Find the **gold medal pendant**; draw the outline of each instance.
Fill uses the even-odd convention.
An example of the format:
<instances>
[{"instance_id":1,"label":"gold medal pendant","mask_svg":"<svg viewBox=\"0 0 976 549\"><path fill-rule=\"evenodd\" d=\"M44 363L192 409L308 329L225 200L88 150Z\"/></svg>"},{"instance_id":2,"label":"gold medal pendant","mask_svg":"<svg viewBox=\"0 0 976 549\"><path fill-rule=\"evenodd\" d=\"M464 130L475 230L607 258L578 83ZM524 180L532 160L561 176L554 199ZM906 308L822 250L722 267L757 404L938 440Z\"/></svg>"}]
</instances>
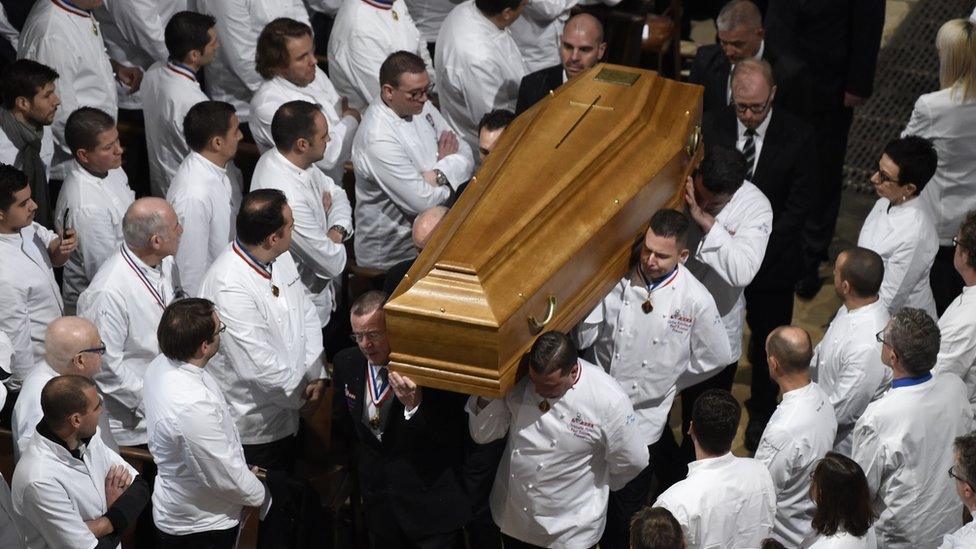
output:
<instances>
[{"instance_id":1,"label":"gold medal pendant","mask_svg":"<svg viewBox=\"0 0 976 549\"><path fill-rule=\"evenodd\" d=\"M391 10L391 14L394 21L398 21L399 18L397 13L395 10Z\"/></svg>"},{"instance_id":2,"label":"gold medal pendant","mask_svg":"<svg viewBox=\"0 0 976 549\"><path fill-rule=\"evenodd\" d=\"M642 303L641 308L644 313L647 314L651 313L653 310L653 306L651 301L649 297L647 300Z\"/></svg>"},{"instance_id":3,"label":"gold medal pendant","mask_svg":"<svg viewBox=\"0 0 976 549\"><path fill-rule=\"evenodd\" d=\"M278 297L280 292L278 287L275 285L273 283L271 287L273 296L276 298Z\"/></svg>"},{"instance_id":4,"label":"gold medal pendant","mask_svg":"<svg viewBox=\"0 0 976 549\"><path fill-rule=\"evenodd\" d=\"M93 33L95 36L99 36L98 28L93 19L92 22L92 29Z\"/></svg>"},{"instance_id":5,"label":"gold medal pendant","mask_svg":"<svg viewBox=\"0 0 976 549\"><path fill-rule=\"evenodd\" d=\"M544 400L539 403L538 407L541 412L545 413L549 411L551 407L549 402L546 400Z\"/></svg>"},{"instance_id":6,"label":"gold medal pendant","mask_svg":"<svg viewBox=\"0 0 976 549\"><path fill-rule=\"evenodd\" d=\"M369 423L370 427L374 430L378 430L380 423L380 419L378 415L377 415L370 418Z\"/></svg>"}]
</instances>

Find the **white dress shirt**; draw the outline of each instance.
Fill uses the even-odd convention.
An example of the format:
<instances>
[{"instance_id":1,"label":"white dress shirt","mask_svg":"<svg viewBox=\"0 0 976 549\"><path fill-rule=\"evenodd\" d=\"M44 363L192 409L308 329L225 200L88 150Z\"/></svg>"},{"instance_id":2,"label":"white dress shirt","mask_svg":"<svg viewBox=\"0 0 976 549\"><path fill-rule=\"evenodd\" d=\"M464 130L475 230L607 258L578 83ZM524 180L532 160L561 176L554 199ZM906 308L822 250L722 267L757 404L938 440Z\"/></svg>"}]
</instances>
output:
<instances>
[{"instance_id":1,"label":"white dress shirt","mask_svg":"<svg viewBox=\"0 0 976 549\"><path fill-rule=\"evenodd\" d=\"M873 527L870 527L866 533L860 537L856 537L842 530L840 530L832 536L813 535L805 540L800 546L803 549L876 549L878 545L876 533Z\"/></svg>"},{"instance_id":2,"label":"white dress shirt","mask_svg":"<svg viewBox=\"0 0 976 549\"><path fill-rule=\"evenodd\" d=\"M251 97L264 82L255 69L256 47L259 35L266 25L275 19L285 17L309 24L308 13L302 0L196 0L197 11L214 16L220 46L214 61L206 68L206 81L208 93L213 100L225 101L232 104L242 122L250 122Z\"/></svg>"},{"instance_id":3,"label":"white dress shirt","mask_svg":"<svg viewBox=\"0 0 976 549\"><path fill-rule=\"evenodd\" d=\"M769 201L761 191L749 181L745 181L715 218L714 227L699 241L695 252L686 264L695 277L700 280L713 296L729 336L733 362L738 360L741 355L741 343L744 326L745 301L742 293L758 271L762 263L772 227L772 211ZM691 232L701 235L701 230L693 222ZM694 243L696 238L690 237L689 242Z\"/></svg>"},{"instance_id":4,"label":"white dress shirt","mask_svg":"<svg viewBox=\"0 0 976 549\"><path fill-rule=\"evenodd\" d=\"M275 441L295 434L298 428L299 416L307 383L324 377L322 333L319 318L290 253L286 252L273 261L270 281L245 259L247 255L232 242L208 270L201 287L201 296L214 301L219 316L228 328L222 337L220 352L208 363L208 369L218 381L244 444L261 444ZM277 298L273 293L273 286L280 290Z\"/></svg>"},{"instance_id":5,"label":"white dress shirt","mask_svg":"<svg viewBox=\"0 0 976 549\"><path fill-rule=\"evenodd\" d=\"M976 545L976 522L972 521L963 526L958 530L950 534L946 534L939 549L973 549Z\"/></svg>"},{"instance_id":6,"label":"white dress shirt","mask_svg":"<svg viewBox=\"0 0 976 549\"><path fill-rule=\"evenodd\" d=\"M63 295L66 314L74 314L78 297L88 286L102 264L117 251L123 241L122 221L126 211L135 199L134 191L129 187L127 175L122 168L111 169L104 178L93 175L75 160L68 163L68 171L54 209L55 226L60 229L67 213L67 227L75 228L79 245L64 266Z\"/></svg>"},{"instance_id":7,"label":"white dress shirt","mask_svg":"<svg viewBox=\"0 0 976 549\"><path fill-rule=\"evenodd\" d=\"M938 155L938 167L936 172L920 195L931 212L941 246L950 246L966 214L976 208L976 101L962 101L962 92L952 87L920 96L916 102L912 115L902 135L917 135L932 140Z\"/></svg>"},{"instance_id":8,"label":"white dress shirt","mask_svg":"<svg viewBox=\"0 0 976 549\"><path fill-rule=\"evenodd\" d=\"M467 0L452 10L442 24L437 40L435 63L440 107L451 126L457 129L474 151L478 145L478 125L484 114L497 109L506 109L514 112L521 80L527 73L521 54L516 43L507 29L500 29L478 10L473 0Z\"/></svg>"},{"instance_id":9,"label":"white dress shirt","mask_svg":"<svg viewBox=\"0 0 976 549\"><path fill-rule=\"evenodd\" d=\"M351 107L362 110L380 94L379 72L382 64L390 54L401 50L416 54L423 59L433 82L433 68L426 42L421 36L403 0L394 0L391 6L359 0L345 0L339 10L330 34L328 43L329 75L339 93L347 98Z\"/></svg>"},{"instance_id":10,"label":"white dress shirt","mask_svg":"<svg viewBox=\"0 0 976 549\"><path fill-rule=\"evenodd\" d=\"M728 338L712 297L700 282L679 263L673 275L663 278L651 294L653 311L645 313L641 307L648 297L647 286L636 269L616 284L610 292L579 325L577 334L580 348L592 347L594 362L616 379L628 396L637 414L638 427L645 444L650 445L660 438L677 391L679 378L687 374L703 375L716 372L731 362Z\"/></svg>"},{"instance_id":11,"label":"white dress shirt","mask_svg":"<svg viewBox=\"0 0 976 549\"><path fill-rule=\"evenodd\" d=\"M13 447L15 463L26 449L37 426L43 417L43 411L41 407L41 393L46 383L60 374L51 367L45 360L38 364L25 379L22 385L20 393L14 405L11 418L11 427L14 443ZM106 446L114 451L118 451L118 446L111 433L108 421L108 414L102 413L99 418L99 430L98 435Z\"/></svg>"},{"instance_id":12,"label":"white dress shirt","mask_svg":"<svg viewBox=\"0 0 976 549\"><path fill-rule=\"evenodd\" d=\"M184 160L175 174L166 197L173 207L183 228L183 233L175 259L184 291L191 296L199 295L199 287L207 270L217 257L236 236L236 218L242 199L243 178L240 170L230 161L224 169L195 152L191 152Z\"/></svg>"},{"instance_id":13,"label":"white dress shirt","mask_svg":"<svg viewBox=\"0 0 976 549\"><path fill-rule=\"evenodd\" d=\"M330 228L338 224L351 234L353 229L352 209L344 189L314 166L303 170L289 161L276 149L269 149L258 161L252 181L252 189L271 188L284 192L291 208L294 220L291 251L303 283L310 293L322 326L327 325L336 304L335 299L336 284L345 269L347 258L345 244L333 242L327 235ZM331 197L331 208L327 213L324 209L322 199L326 193Z\"/></svg>"},{"instance_id":14,"label":"white dress shirt","mask_svg":"<svg viewBox=\"0 0 976 549\"><path fill-rule=\"evenodd\" d=\"M153 195L163 197L167 195L170 183L180 165L191 151L185 140L183 132L183 122L186 114L192 106L208 99L201 89L195 73L184 65L170 62L155 64L146 71L141 87L141 93L144 100L143 110L145 119L146 140L149 154L150 182Z\"/></svg>"},{"instance_id":15,"label":"white dress shirt","mask_svg":"<svg viewBox=\"0 0 976 549\"><path fill-rule=\"evenodd\" d=\"M0 316L0 330L9 335L13 348L13 356L10 366L11 376L4 384L11 390L18 390L23 380L34 366L43 361L45 332L49 323L65 313L60 290L55 279L47 247L58 237L55 233L35 222L17 233L0 235L0 296L3 312Z\"/></svg>"},{"instance_id":16,"label":"white dress shirt","mask_svg":"<svg viewBox=\"0 0 976 549\"><path fill-rule=\"evenodd\" d=\"M972 285L962 288L962 293L951 303L940 318L938 323L941 335L940 349L934 373L952 373L961 378L966 385L969 400L976 413L976 302L976 291Z\"/></svg>"},{"instance_id":17,"label":"white dress shirt","mask_svg":"<svg viewBox=\"0 0 976 549\"><path fill-rule=\"evenodd\" d=\"M879 400L870 404L855 426L853 441L853 459L860 464L866 475L873 509L879 517L875 525L879 535L879 545L888 548L905 548L937 547L944 535L956 530L962 525L959 499L956 493L955 481L945 473L954 463L953 439L973 430L973 413L967 398L965 385L958 377L951 375L937 375L927 381L897 388L902 379L894 381L891 389Z\"/></svg>"},{"instance_id":18,"label":"white dress shirt","mask_svg":"<svg viewBox=\"0 0 976 549\"><path fill-rule=\"evenodd\" d=\"M817 382L828 396L835 413L838 427L833 450L850 457L854 424L871 402L880 398L889 387L892 377L891 369L884 365L881 360L882 344L876 340L876 334L885 328L889 319L889 314L883 303L879 300L871 304L860 307L851 311L842 305L835 315L822 339L815 347L810 368L811 379Z\"/></svg>"},{"instance_id":19,"label":"white dress shirt","mask_svg":"<svg viewBox=\"0 0 976 549\"><path fill-rule=\"evenodd\" d=\"M458 186L470 179L474 164L471 147L459 136L459 151L438 160L438 139L443 131L455 132L441 114L428 100L420 114L402 119L379 98L367 110L353 146L353 162L356 178L356 218L357 234L354 240L357 264L371 268L388 269L397 263L417 256L412 240L412 225L414 218L428 208L446 203ZM423 179L422 172L439 169L448 179L450 186L433 186Z\"/></svg>"},{"instance_id":20,"label":"white dress shirt","mask_svg":"<svg viewBox=\"0 0 976 549\"><path fill-rule=\"evenodd\" d=\"M251 118L250 127L259 150L263 153L275 147L271 132L271 125L274 115L282 104L296 100L304 100L320 106L320 110L328 122L330 140L326 148L324 157L315 164L334 181L342 181L346 162L350 160L352 145L359 122L352 116L342 116L341 97L327 76L320 68L316 67L315 79L306 87L299 87L279 75L263 82L251 100Z\"/></svg>"},{"instance_id":21,"label":"white dress shirt","mask_svg":"<svg viewBox=\"0 0 976 549\"><path fill-rule=\"evenodd\" d=\"M161 354L147 368L144 395L150 450L158 469L152 496L153 519L156 527L170 535L181 535L232 528L238 524L243 506L257 507L267 499L265 486L251 471L245 459L238 431L217 381L204 368L170 359Z\"/></svg>"},{"instance_id":22,"label":"white dress shirt","mask_svg":"<svg viewBox=\"0 0 976 549\"><path fill-rule=\"evenodd\" d=\"M66 176L64 163L72 158L69 147L64 139L64 130L68 116L81 106L89 106L101 109L113 118L117 118L118 102L115 78L98 23L89 12L72 7L58 0L38 0L34 5L24 25L18 49L18 57L31 59L53 68L60 75L55 84L61 103L56 113L52 128L55 143L58 147L55 152L50 177L54 179L62 179Z\"/></svg>"},{"instance_id":23,"label":"white dress shirt","mask_svg":"<svg viewBox=\"0 0 976 549\"><path fill-rule=\"evenodd\" d=\"M139 474L115 452L108 448L96 433L87 444L83 443L78 448L82 459L73 458L66 447L34 431L13 476L11 489L13 505L20 530L26 536L27 546L32 549L82 548L87 549L95 548L98 542L84 521L95 520L108 511L105 493L105 478L111 466L120 465L134 478Z\"/></svg>"},{"instance_id":24,"label":"white dress shirt","mask_svg":"<svg viewBox=\"0 0 976 549\"><path fill-rule=\"evenodd\" d=\"M939 246L935 228L922 201L917 199L892 206L888 199L879 198L863 223L858 239L858 246L873 250L881 256L884 262L884 277L880 291L881 299L892 313L904 307L922 308L934 319L938 318L929 279L929 273Z\"/></svg>"},{"instance_id":25,"label":"white dress shirt","mask_svg":"<svg viewBox=\"0 0 976 549\"><path fill-rule=\"evenodd\" d=\"M526 375L504 398L494 400L482 410L477 411L477 397L471 397L467 404L470 432L475 442L482 444L508 436L505 451L498 467L490 499L492 516L503 533L530 544L554 548L590 547L596 544L604 530L609 492L621 488L648 465L648 450L638 432L635 414L628 399L616 382L598 367L580 359L579 376L571 389L559 399L545 399L552 406L546 413L540 410L541 398Z\"/></svg>"},{"instance_id":26,"label":"white dress shirt","mask_svg":"<svg viewBox=\"0 0 976 549\"><path fill-rule=\"evenodd\" d=\"M797 546L811 531L811 523L816 507L809 494L812 473L818 461L833 448L837 427L834 411L826 394L814 381L804 387L786 392L770 419L762 435L754 458L765 464L772 478L777 498L777 508L772 537L788 546Z\"/></svg>"},{"instance_id":27,"label":"white dress shirt","mask_svg":"<svg viewBox=\"0 0 976 549\"><path fill-rule=\"evenodd\" d=\"M750 173L754 173L760 157L764 141L765 135L773 115L773 109L770 108L764 120L755 130L755 134L753 139L755 150L752 165L748 167ZM737 136L736 147L740 152L744 151L748 136L744 135L747 129L737 117L736 121L737 129Z\"/></svg>"},{"instance_id":28,"label":"white dress shirt","mask_svg":"<svg viewBox=\"0 0 976 549\"><path fill-rule=\"evenodd\" d=\"M450 12L461 0L404 0L423 40L428 43L435 43L444 20Z\"/></svg>"},{"instance_id":29,"label":"white dress shirt","mask_svg":"<svg viewBox=\"0 0 976 549\"><path fill-rule=\"evenodd\" d=\"M4 132L0 129L0 163L11 165L18 169L23 170L22 164L16 163L16 159L19 152ZM48 173L50 172L54 149L53 135L51 130L51 126L44 126L41 141L41 145L40 156Z\"/></svg>"},{"instance_id":30,"label":"white dress shirt","mask_svg":"<svg viewBox=\"0 0 976 549\"><path fill-rule=\"evenodd\" d=\"M721 548L726 549L757 549L769 535L773 526L776 509L776 490L768 471L762 463L754 459L736 457L730 452L722 456L698 460L690 463L687 478L677 483L660 495L653 506L668 509L682 526L687 549Z\"/></svg>"},{"instance_id":31,"label":"white dress shirt","mask_svg":"<svg viewBox=\"0 0 976 549\"><path fill-rule=\"evenodd\" d=\"M94 378L104 399L105 407L109 414L112 433L119 444L127 446L145 444L147 440L144 409L142 400L143 380L146 368L159 352L156 331L165 306L180 297L184 297L173 258L167 256L156 269L147 265L123 244L104 264L78 302L78 315L89 319L97 326L106 349L101 370Z\"/></svg>"}]
</instances>

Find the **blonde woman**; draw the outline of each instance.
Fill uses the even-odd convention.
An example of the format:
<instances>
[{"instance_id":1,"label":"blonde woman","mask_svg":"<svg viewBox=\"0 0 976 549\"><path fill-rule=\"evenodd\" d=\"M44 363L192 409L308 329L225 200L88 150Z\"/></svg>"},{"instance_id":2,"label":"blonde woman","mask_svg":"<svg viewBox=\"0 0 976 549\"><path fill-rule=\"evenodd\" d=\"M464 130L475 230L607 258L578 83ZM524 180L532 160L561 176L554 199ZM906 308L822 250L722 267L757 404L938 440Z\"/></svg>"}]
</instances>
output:
<instances>
[{"instance_id":1,"label":"blonde woman","mask_svg":"<svg viewBox=\"0 0 976 549\"><path fill-rule=\"evenodd\" d=\"M940 248L931 271L931 284L938 313L942 313L951 301L961 292L962 281L953 268L953 240L966 213L976 207L976 42L976 23L967 19L954 19L943 24L938 33L936 41L940 62L940 90L920 96L915 105L911 118L902 135L916 135L930 139L935 146L939 159L937 171L920 196L930 211L938 233Z\"/></svg>"}]
</instances>

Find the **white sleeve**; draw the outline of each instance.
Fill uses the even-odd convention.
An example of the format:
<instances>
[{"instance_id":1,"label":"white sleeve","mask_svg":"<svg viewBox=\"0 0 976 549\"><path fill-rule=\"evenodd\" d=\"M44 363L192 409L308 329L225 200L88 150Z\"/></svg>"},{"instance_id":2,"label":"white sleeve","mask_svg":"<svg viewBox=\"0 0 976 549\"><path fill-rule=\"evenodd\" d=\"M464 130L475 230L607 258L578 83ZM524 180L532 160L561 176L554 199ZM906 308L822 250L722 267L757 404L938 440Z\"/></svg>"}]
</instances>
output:
<instances>
[{"instance_id":1,"label":"white sleeve","mask_svg":"<svg viewBox=\"0 0 976 549\"><path fill-rule=\"evenodd\" d=\"M450 188L443 186L434 187L425 181L421 173L399 143L386 135L369 143L364 152L368 168L385 194L408 216L413 217L431 207L444 204L452 194Z\"/></svg>"},{"instance_id":2,"label":"white sleeve","mask_svg":"<svg viewBox=\"0 0 976 549\"><path fill-rule=\"evenodd\" d=\"M34 357L33 347L30 336L30 310L27 304L28 298L26 290L9 283L8 281L0 279L0 303L4 303L4 313L0 315L0 330L9 336L12 347L12 355L10 359L10 373L21 381L26 377L40 357Z\"/></svg>"},{"instance_id":3,"label":"white sleeve","mask_svg":"<svg viewBox=\"0 0 976 549\"><path fill-rule=\"evenodd\" d=\"M83 207L83 208L71 211L70 215L78 236L79 249L76 253L80 253L87 279L91 281L103 263L117 252L122 242L121 234L117 234L115 227L104 209L99 208Z\"/></svg>"},{"instance_id":4,"label":"white sleeve","mask_svg":"<svg viewBox=\"0 0 976 549\"><path fill-rule=\"evenodd\" d=\"M885 494L881 493L881 484L887 470L886 450L875 428L866 421L858 420L853 432L852 457L861 467L865 474L872 503L881 499Z\"/></svg>"},{"instance_id":5,"label":"white sleeve","mask_svg":"<svg viewBox=\"0 0 976 549\"><path fill-rule=\"evenodd\" d=\"M799 450L792 435L780 429L767 427L763 433L754 458L763 463L767 468L772 479L777 499L788 487L794 475L794 470L797 464L797 455Z\"/></svg>"},{"instance_id":6,"label":"white sleeve","mask_svg":"<svg viewBox=\"0 0 976 549\"><path fill-rule=\"evenodd\" d=\"M502 93L507 83L503 76L504 71L489 59L481 59L469 65L459 75L457 70L446 69L448 73L455 73L451 79L458 90L461 104L455 105L456 109L461 112L476 138L478 123L485 114L496 109L506 109L514 112L517 95L509 97Z\"/></svg>"},{"instance_id":7,"label":"white sleeve","mask_svg":"<svg viewBox=\"0 0 976 549\"><path fill-rule=\"evenodd\" d=\"M312 208L323 209L321 193L317 198L317 203L310 204L298 196L293 200L289 200L294 219L292 252L321 279L328 280L338 278L342 273L347 261L345 246L341 243L334 243L326 234L328 227L322 228ZM328 192L329 189L322 185L312 185L316 192Z\"/></svg>"},{"instance_id":8,"label":"white sleeve","mask_svg":"<svg viewBox=\"0 0 976 549\"><path fill-rule=\"evenodd\" d=\"M621 393L616 401L611 403L608 407L607 427L604 432L605 457L609 470L609 486L611 490L618 490L635 477L649 465L649 453L643 437L638 433L636 415L629 400Z\"/></svg>"},{"instance_id":9,"label":"white sleeve","mask_svg":"<svg viewBox=\"0 0 976 549\"><path fill-rule=\"evenodd\" d=\"M523 17L527 17L540 24L550 24L563 14L580 2L577 0L532 0L527 3L522 15ZM619 2L621 0L610 0L603 2L612 5Z\"/></svg>"},{"instance_id":10,"label":"white sleeve","mask_svg":"<svg viewBox=\"0 0 976 549\"><path fill-rule=\"evenodd\" d=\"M2 5L0 5L0 36L8 41L15 50L17 48L19 41L19 31L10 23L8 18Z\"/></svg>"},{"instance_id":11,"label":"white sleeve","mask_svg":"<svg viewBox=\"0 0 976 549\"><path fill-rule=\"evenodd\" d=\"M99 542L88 528L71 499L55 478L37 479L24 488L21 512L24 518L31 523L44 539L46 546L54 548L95 548ZM94 479L94 483L104 482L104 479Z\"/></svg>"},{"instance_id":12,"label":"white sleeve","mask_svg":"<svg viewBox=\"0 0 976 549\"><path fill-rule=\"evenodd\" d=\"M868 344L845 348L840 358L842 363L831 369L837 372L837 378L834 383L834 390L827 396L834 408L839 430L841 426L850 426L854 424L870 403L874 397L877 387L865 387L866 372L872 362L880 362L880 352L876 345Z\"/></svg>"},{"instance_id":13,"label":"white sleeve","mask_svg":"<svg viewBox=\"0 0 976 549\"><path fill-rule=\"evenodd\" d=\"M434 168L443 172L455 190L471 178L474 166L473 154L470 146L448 123L436 108L431 107L428 111L434 119L438 139L444 131L452 132L458 137L459 147L456 153L446 156L435 163Z\"/></svg>"},{"instance_id":14,"label":"white sleeve","mask_svg":"<svg viewBox=\"0 0 976 549\"><path fill-rule=\"evenodd\" d=\"M908 236L894 252L884 266L884 275L879 294L881 300L892 314L906 305L908 298L923 277L927 277L927 271L931 266L937 249L933 246L927 246L918 239L926 232L912 231Z\"/></svg>"},{"instance_id":15,"label":"white sleeve","mask_svg":"<svg viewBox=\"0 0 976 549\"><path fill-rule=\"evenodd\" d=\"M165 27L168 21L163 19L163 15L170 15L169 11L160 9L159 0L126 0L123 5L109 11L119 31L125 39L145 51L156 61L166 61L169 56L164 37Z\"/></svg>"},{"instance_id":16,"label":"white sleeve","mask_svg":"<svg viewBox=\"0 0 976 549\"><path fill-rule=\"evenodd\" d=\"M578 325L574 331L577 348L581 350L589 348L597 341L605 320L606 298L603 299Z\"/></svg>"},{"instance_id":17,"label":"white sleeve","mask_svg":"<svg viewBox=\"0 0 976 549\"><path fill-rule=\"evenodd\" d=\"M207 489L220 498L235 504L251 507L260 506L265 498L265 487L257 477L250 471L239 446L228 444L225 434L219 423L221 416L227 412L219 406L206 402L194 403L195 408L192 414L183 414L179 416L180 429L185 439L184 452L184 463Z\"/></svg>"},{"instance_id":18,"label":"white sleeve","mask_svg":"<svg viewBox=\"0 0 976 549\"><path fill-rule=\"evenodd\" d=\"M512 416L507 397L494 399L482 409L478 411L478 396L472 395L465 406L469 419L469 431L472 438L477 444L485 444L505 437L510 425Z\"/></svg>"},{"instance_id":19,"label":"white sleeve","mask_svg":"<svg viewBox=\"0 0 976 549\"><path fill-rule=\"evenodd\" d=\"M932 370L932 374L951 373L965 381L970 376L976 374L973 370L976 363L976 338L971 325L948 325L940 320L939 326L941 334L940 349L935 366Z\"/></svg>"},{"instance_id":20,"label":"white sleeve","mask_svg":"<svg viewBox=\"0 0 976 549\"><path fill-rule=\"evenodd\" d=\"M305 343L305 358L304 379L309 382L328 377L324 367L325 359L321 322L314 304L311 299L311 293L303 286L304 327L306 336Z\"/></svg>"},{"instance_id":21,"label":"white sleeve","mask_svg":"<svg viewBox=\"0 0 976 549\"><path fill-rule=\"evenodd\" d=\"M729 285L738 288L744 288L750 283L762 264L772 225L772 212L767 204L764 208L754 211L744 223L739 226L734 235L724 228L720 223L716 222L702 241L697 256L700 261L710 267Z\"/></svg>"},{"instance_id":22,"label":"white sleeve","mask_svg":"<svg viewBox=\"0 0 976 549\"><path fill-rule=\"evenodd\" d=\"M346 191L341 186L336 184L330 177L324 175L326 182L325 186L332 199L331 209L327 212L328 228L337 225L342 226L347 232L347 237L351 236L354 232L353 221L353 210Z\"/></svg>"},{"instance_id":23,"label":"white sleeve","mask_svg":"<svg viewBox=\"0 0 976 549\"><path fill-rule=\"evenodd\" d=\"M926 97L923 95L916 100L914 108L909 121L901 135L903 137L910 135L915 135L923 137L929 137L932 129L933 118L930 114L930 110L928 106Z\"/></svg>"},{"instance_id":24,"label":"white sleeve","mask_svg":"<svg viewBox=\"0 0 976 549\"><path fill-rule=\"evenodd\" d=\"M683 382L694 378L697 383L713 375L732 362L732 354L729 338L716 305L712 296L705 291L698 301L694 323L691 329L690 340L690 360L685 381L679 378L678 388L681 389L692 384Z\"/></svg>"},{"instance_id":25,"label":"white sleeve","mask_svg":"<svg viewBox=\"0 0 976 549\"><path fill-rule=\"evenodd\" d=\"M79 298L77 314L95 323L106 349L103 359L101 371L94 376L102 394L113 399L140 418L144 416L142 395L143 383L142 375L137 371L133 370L124 358L124 348L128 333L128 313L125 301L108 292L86 290Z\"/></svg>"},{"instance_id":26,"label":"white sleeve","mask_svg":"<svg viewBox=\"0 0 976 549\"><path fill-rule=\"evenodd\" d=\"M326 148L324 157L315 164L322 172L327 172L349 159L354 139L359 123L353 116L344 116L335 124L333 120L329 120L329 135L330 141Z\"/></svg>"},{"instance_id":27,"label":"white sleeve","mask_svg":"<svg viewBox=\"0 0 976 549\"><path fill-rule=\"evenodd\" d=\"M212 212L208 204L198 198L182 195L174 200L170 200L183 228L183 232L177 252L174 259L180 274L181 285L188 296L199 296L200 287L209 265L207 261L209 250L209 242Z\"/></svg>"},{"instance_id":28,"label":"white sleeve","mask_svg":"<svg viewBox=\"0 0 976 549\"><path fill-rule=\"evenodd\" d=\"M346 58L349 64L346 71L349 78L355 86L361 96L366 99L367 104L377 97L380 91L379 74L380 67L387 57L389 37L385 36L356 32L345 47L347 51Z\"/></svg>"},{"instance_id":29,"label":"white sleeve","mask_svg":"<svg viewBox=\"0 0 976 549\"><path fill-rule=\"evenodd\" d=\"M255 69L256 44L260 32L252 27L252 17L248 10L247 3L242 0L216 0L208 3L216 22L220 40L220 48L224 50L230 69L247 87L252 93L257 91L263 80Z\"/></svg>"}]
</instances>

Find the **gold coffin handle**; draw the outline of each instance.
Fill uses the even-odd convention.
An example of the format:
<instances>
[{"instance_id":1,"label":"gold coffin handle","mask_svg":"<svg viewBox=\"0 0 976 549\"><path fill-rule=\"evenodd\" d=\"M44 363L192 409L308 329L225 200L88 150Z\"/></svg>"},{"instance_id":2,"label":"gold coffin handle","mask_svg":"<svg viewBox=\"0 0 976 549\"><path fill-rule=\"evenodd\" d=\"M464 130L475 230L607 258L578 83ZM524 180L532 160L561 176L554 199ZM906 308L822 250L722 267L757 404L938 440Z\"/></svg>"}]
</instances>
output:
<instances>
[{"instance_id":1,"label":"gold coffin handle","mask_svg":"<svg viewBox=\"0 0 976 549\"><path fill-rule=\"evenodd\" d=\"M689 158L693 158L697 150L702 138L702 129L700 125L695 125L688 139L685 149L686 154Z\"/></svg>"},{"instance_id":2,"label":"gold coffin handle","mask_svg":"<svg viewBox=\"0 0 976 549\"><path fill-rule=\"evenodd\" d=\"M548 297L548 302L546 314L544 318L541 322L533 316L529 316L527 320L529 325L530 331L533 335L540 333L553 318L556 310L557 302L556 298L553 294Z\"/></svg>"}]
</instances>

